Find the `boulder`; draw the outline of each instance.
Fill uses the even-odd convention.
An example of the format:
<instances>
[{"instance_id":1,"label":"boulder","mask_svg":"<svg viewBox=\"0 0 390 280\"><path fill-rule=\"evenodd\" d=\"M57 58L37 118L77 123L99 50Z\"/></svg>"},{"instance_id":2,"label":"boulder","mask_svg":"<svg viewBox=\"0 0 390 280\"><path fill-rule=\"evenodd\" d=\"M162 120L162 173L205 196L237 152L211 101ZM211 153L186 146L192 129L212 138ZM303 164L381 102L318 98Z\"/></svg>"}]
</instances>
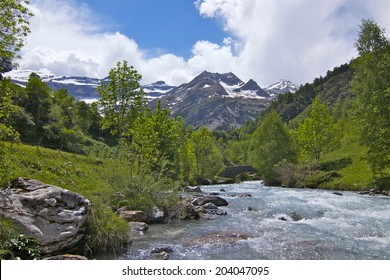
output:
<instances>
[{"instance_id":1,"label":"boulder","mask_svg":"<svg viewBox=\"0 0 390 280\"><path fill-rule=\"evenodd\" d=\"M212 203L216 206L218 207L221 206L228 206L228 202L224 199L220 197L216 196L212 196L210 195L208 196L204 196L195 198L191 203L192 205L196 206L200 206L204 205L208 203Z\"/></svg>"},{"instance_id":2,"label":"boulder","mask_svg":"<svg viewBox=\"0 0 390 280\"><path fill-rule=\"evenodd\" d=\"M147 219L149 223L160 223L164 222L165 217L165 213L157 207L154 207L147 215Z\"/></svg>"},{"instance_id":3,"label":"boulder","mask_svg":"<svg viewBox=\"0 0 390 280\"><path fill-rule=\"evenodd\" d=\"M63 252L74 252L79 251L79 245L85 236L87 224L87 219L89 215L91 206L90 202L79 194L51 185L36 180L25 178L17 178L9 183L6 189L1 190L0 195L0 214L14 222L19 226L21 233L28 235L37 239L41 251L43 255L51 255Z\"/></svg>"},{"instance_id":4,"label":"boulder","mask_svg":"<svg viewBox=\"0 0 390 280\"><path fill-rule=\"evenodd\" d=\"M147 230L148 230L148 225L146 223L142 222L129 222L128 224L132 231L137 232L143 232Z\"/></svg>"},{"instance_id":5,"label":"boulder","mask_svg":"<svg viewBox=\"0 0 390 280\"><path fill-rule=\"evenodd\" d=\"M141 211L139 211L129 210L129 207L125 206L123 207L121 207L117 212L118 216L128 222L147 222L148 218L145 212Z\"/></svg>"},{"instance_id":6,"label":"boulder","mask_svg":"<svg viewBox=\"0 0 390 280\"><path fill-rule=\"evenodd\" d=\"M218 209L218 208L215 204L211 203L207 203L203 205L204 209L210 210L213 209Z\"/></svg>"}]
</instances>

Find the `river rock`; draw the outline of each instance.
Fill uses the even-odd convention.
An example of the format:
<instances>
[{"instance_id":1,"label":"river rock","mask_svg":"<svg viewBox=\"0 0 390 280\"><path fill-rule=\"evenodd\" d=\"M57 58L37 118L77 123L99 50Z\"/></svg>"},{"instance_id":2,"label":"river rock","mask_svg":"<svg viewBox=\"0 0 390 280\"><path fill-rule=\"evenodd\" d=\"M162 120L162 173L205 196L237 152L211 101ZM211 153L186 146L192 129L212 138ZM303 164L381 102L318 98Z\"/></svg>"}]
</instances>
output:
<instances>
[{"instance_id":1,"label":"river rock","mask_svg":"<svg viewBox=\"0 0 390 280\"><path fill-rule=\"evenodd\" d=\"M304 218L298 213L296 212L291 212L289 216L291 217L293 221L298 221Z\"/></svg>"},{"instance_id":2,"label":"river rock","mask_svg":"<svg viewBox=\"0 0 390 280\"><path fill-rule=\"evenodd\" d=\"M186 243L188 243L192 245L201 244L220 244L218 243L227 244L233 244L240 240L246 240L250 237L248 234L236 232L218 232L216 233L210 233L205 236L188 240Z\"/></svg>"},{"instance_id":3,"label":"river rock","mask_svg":"<svg viewBox=\"0 0 390 280\"><path fill-rule=\"evenodd\" d=\"M142 211L137 211L131 210L130 211L128 206L123 206L125 207L121 207L117 212L118 216L128 222L147 222L148 219L146 213Z\"/></svg>"},{"instance_id":4,"label":"river rock","mask_svg":"<svg viewBox=\"0 0 390 280\"><path fill-rule=\"evenodd\" d=\"M189 186L184 189L189 192L194 192L201 193L202 191L200 187L198 186Z\"/></svg>"},{"instance_id":5,"label":"river rock","mask_svg":"<svg viewBox=\"0 0 390 280\"><path fill-rule=\"evenodd\" d=\"M17 178L9 183L7 187L0 192L0 213L7 218L19 225L21 232L37 239L41 251L43 255L50 255L62 252L68 252L79 251L78 246L85 236L87 224L87 219L89 215L91 206L90 202L79 194L51 185L35 180L27 178Z\"/></svg>"},{"instance_id":6,"label":"river rock","mask_svg":"<svg viewBox=\"0 0 390 280\"><path fill-rule=\"evenodd\" d=\"M191 203L192 205L196 206L200 206L204 205L208 203L212 203L216 206L218 207L221 206L228 206L228 202L225 199L221 198L222 197L207 195L209 196L204 196L195 198Z\"/></svg>"},{"instance_id":7,"label":"river rock","mask_svg":"<svg viewBox=\"0 0 390 280\"><path fill-rule=\"evenodd\" d=\"M227 211L220 209L216 208L218 209L206 209L203 211L207 214L214 215L218 215L222 216L223 215L227 215Z\"/></svg>"},{"instance_id":8,"label":"river rock","mask_svg":"<svg viewBox=\"0 0 390 280\"><path fill-rule=\"evenodd\" d=\"M148 222L151 223L160 223L164 222L165 217L165 213L157 207L154 207L147 215Z\"/></svg>"},{"instance_id":9,"label":"river rock","mask_svg":"<svg viewBox=\"0 0 390 280\"><path fill-rule=\"evenodd\" d=\"M44 258L42 259L45 260L87 260L89 259L83 256L77 255L66 254L64 255L60 255L52 256Z\"/></svg>"},{"instance_id":10,"label":"river rock","mask_svg":"<svg viewBox=\"0 0 390 280\"><path fill-rule=\"evenodd\" d=\"M137 232L143 232L148 230L148 224L147 224L143 222L129 222L128 224L132 231Z\"/></svg>"},{"instance_id":11,"label":"river rock","mask_svg":"<svg viewBox=\"0 0 390 280\"><path fill-rule=\"evenodd\" d=\"M238 197L242 197L243 198L248 197L252 197L252 195L248 193L242 193L244 194L239 194Z\"/></svg>"},{"instance_id":12,"label":"river rock","mask_svg":"<svg viewBox=\"0 0 390 280\"><path fill-rule=\"evenodd\" d=\"M218 209L218 208L215 204L211 203L207 203L202 206L204 209L210 210L213 209Z\"/></svg>"}]
</instances>

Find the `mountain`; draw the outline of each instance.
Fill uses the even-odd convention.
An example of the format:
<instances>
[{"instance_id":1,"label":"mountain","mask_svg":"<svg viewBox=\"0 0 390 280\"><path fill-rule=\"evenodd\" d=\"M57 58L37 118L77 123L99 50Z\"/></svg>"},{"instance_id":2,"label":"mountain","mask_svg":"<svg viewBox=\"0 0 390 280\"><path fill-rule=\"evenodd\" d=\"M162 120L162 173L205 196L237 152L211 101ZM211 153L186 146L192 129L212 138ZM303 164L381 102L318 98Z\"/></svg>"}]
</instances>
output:
<instances>
[{"instance_id":1,"label":"mountain","mask_svg":"<svg viewBox=\"0 0 390 280\"><path fill-rule=\"evenodd\" d=\"M232 72L223 74L204 71L188 83L175 87L167 84L163 81L159 81L154 83L142 86L147 96L149 103L149 107L155 108L159 99L163 107L171 109L173 117L179 116L183 117L187 123L193 125L196 129L201 125L205 125L211 129L228 129L240 127L247 122L255 119L259 113L268 107L273 99L274 99L281 93L288 92L295 92L297 87L292 83L286 80L282 80L263 89L252 79L245 83L234 74ZM46 70L36 72L41 78L45 82L54 90L63 88L67 89L69 93L78 99L88 102L96 101L99 97L96 91L97 86L106 79L75 76L66 76L58 77ZM14 70L4 75L9 77L17 84L24 86L27 84L29 76L33 71L27 70Z\"/></svg>"},{"instance_id":2,"label":"mountain","mask_svg":"<svg viewBox=\"0 0 390 280\"><path fill-rule=\"evenodd\" d=\"M150 101L157 98L161 98L166 95L166 93L175 88L174 86L168 85L163 81L158 81L152 84L144 85L142 87L147 96L149 101Z\"/></svg>"},{"instance_id":3,"label":"mountain","mask_svg":"<svg viewBox=\"0 0 390 280\"><path fill-rule=\"evenodd\" d=\"M99 98L96 88L101 82L106 80L107 78L103 79L77 76L72 76L68 77L66 76L58 77L46 70L41 71L21 70L14 70L4 75L13 79L13 82L21 86L25 86L31 73L34 72L40 76L42 80L48 84L53 90L58 90L63 88L67 89L70 94L81 100L85 100L86 102L95 101ZM165 93L174 88L173 86L167 85L164 81L160 81L148 85L142 86L149 101L164 96Z\"/></svg>"},{"instance_id":4,"label":"mountain","mask_svg":"<svg viewBox=\"0 0 390 280\"><path fill-rule=\"evenodd\" d=\"M263 89L268 93L268 94L271 98L275 98L280 94L288 92L295 93L298 89L297 85L296 85L291 82L287 80L281 79L281 80Z\"/></svg>"},{"instance_id":5,"label":"mountain","mask_svg":"<svg viewBox=\"0 0 390 280\"><path fill-rule=\"evenodd\" d=\"M255 81L251 80L245 83L232 73L221 74L204 71L188 83L179 86L166 93L164 97L154 100L149 104L152 108L156 106L159 100L162 106L170 109L174 117L180 116L184 118L187 124L191 124L196 128L204 124L212 130L217 129L221 130L224 129L238 128L248 121L254 120L259 114L263 110L270 104L269 96Z\"/></svg>"}]
</instances>

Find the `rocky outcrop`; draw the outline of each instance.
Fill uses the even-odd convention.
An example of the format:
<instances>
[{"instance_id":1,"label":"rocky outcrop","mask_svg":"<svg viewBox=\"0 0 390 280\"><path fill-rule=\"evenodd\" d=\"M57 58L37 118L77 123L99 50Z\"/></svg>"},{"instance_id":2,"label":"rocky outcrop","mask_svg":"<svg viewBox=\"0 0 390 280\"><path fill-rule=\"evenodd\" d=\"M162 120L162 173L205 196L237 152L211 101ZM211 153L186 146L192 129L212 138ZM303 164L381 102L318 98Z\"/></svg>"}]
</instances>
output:
<instances>
[{"instance_id":1,"label":"rocky outcrop","mask_svg":"<svg viewBox=\"0 0 390 280\"><path fill-rule=\"evenodd\" d=\"M7 187L0 192L0 213L5 217L16 223L20 228L21 233L36 238L39 244L39 247L43 255L50 255L62 252L69 252L78 251L77 247L84 238L86 231L87 219L89 215L91 206L90 202L79 194L51 185L36 180L25 178L17 178L9 183Z\"/></svg>"}]
</instances>

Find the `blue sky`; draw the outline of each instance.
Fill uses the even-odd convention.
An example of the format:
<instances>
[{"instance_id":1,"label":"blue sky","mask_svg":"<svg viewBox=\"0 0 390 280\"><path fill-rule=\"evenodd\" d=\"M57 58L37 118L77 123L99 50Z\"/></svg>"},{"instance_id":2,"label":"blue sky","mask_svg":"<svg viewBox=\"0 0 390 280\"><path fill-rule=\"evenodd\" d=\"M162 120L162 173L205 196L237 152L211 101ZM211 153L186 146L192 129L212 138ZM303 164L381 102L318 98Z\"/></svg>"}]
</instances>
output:
<instances>
[{"instance_id":1,"label":"blue sky","mask_svg":"<svg viewBox=\"0 0 390 280\"><path fill-rule=\"evenodd\" d=\"M44 70L60 76L86 76L103 78L118 61L126 60L143 75L142 83L146 84L161 80L173 85L179 85L189 81L204 70L221 73L232 72L244 81L254 79L262 88L281 79L287 79L299 85L309 82L337 66L350 61L356 54L354 46L359 25L363 19L372 18L381 26L390 31L390 1L385 0L187 0L30 0L30 9L36 15L30 20L32 31L21 53L20 68L37 71Z\"/></svg>"},{"instance_id":2,"label":"blue sky","mask_svg":"<svg viewBox=\"0 0 390 280\"><path fill-rule=\"evenodd\" d=\"M87 3L97 16L106 21L106 29L119 31L127 36L132 38L137 42L141 48L149 51L151 56L163 53L174 53L189 59L191 53L191 48L196 41L205 40L212 42L219 43L227 36L218 20L202 17L196 8L193 0L91 0L81 1Z\"/></svg>"}]
</instances>

